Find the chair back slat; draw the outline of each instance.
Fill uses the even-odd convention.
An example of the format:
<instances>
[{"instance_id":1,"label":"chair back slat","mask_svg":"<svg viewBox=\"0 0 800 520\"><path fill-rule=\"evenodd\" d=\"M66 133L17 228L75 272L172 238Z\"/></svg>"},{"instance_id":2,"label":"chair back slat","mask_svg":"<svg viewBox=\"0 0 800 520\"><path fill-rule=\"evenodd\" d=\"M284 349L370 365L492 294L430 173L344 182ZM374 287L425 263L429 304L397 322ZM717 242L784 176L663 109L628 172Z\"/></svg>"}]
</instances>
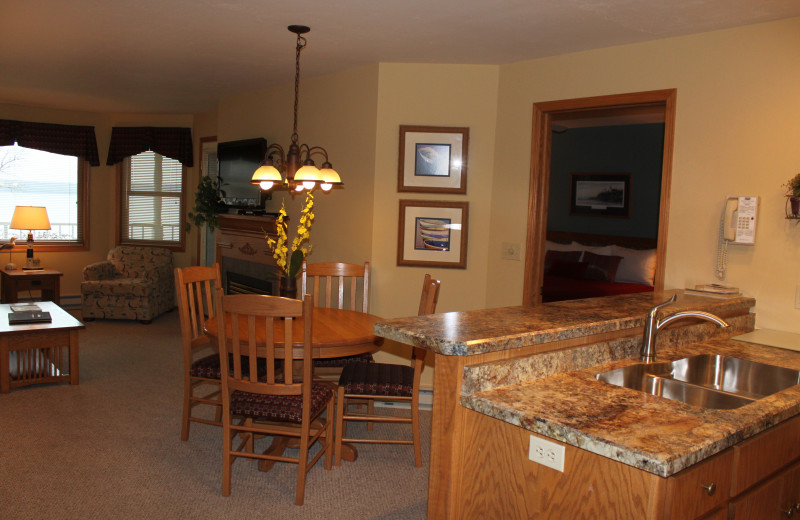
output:
<instances>
[{"instance_id":1,"label":"chair back slat","mask_svg":"<svg viewBox=\"0 0 800 520\"><path fill-rule=\"evenodd\" d=\"M184 268L174 268L174 277L184 351L185 356L189 356L186 360L190 363L192 350L209 343L209 339L204 330L207 319L215 315L214 291L217 287L221 287L221 277L219 264L215 263L212 267L195 266Z\"/></svg>"},{"instance_id":2,"label":"chair back slat","mask_svg":"<svg viewBox=\"0 0 800 520\"><path fill-rule=\"evenodd\" d=\"M436 306L438 302L438 299L440 284L439 280L432 279L430 275L426 274L424 278L420 301L418 312L418 316L435 313Z\"/></svg>"},{"instance_id":3,"label":"chair back slat","mask_svg":"<svg viewBox=\"0 0 800 520\"><path fill-rule=\"evenodd\" d=\"M240 390L257 394L290 395L310 395L311 381L310 371L312 351L311 340L313 302L309 298L305 301L271 296L250 294L224 295L220 289L216 292L217 301L218 336L220 352L231 355L220 355L223 378L223 391ZM299 349L306 360L302 377L294 377L292 366L295 319L305 317L303 348ZM282 347L277 347L276 329L279 323L284 329ZM282 359L284 369L281 374L276 368L276 361ZM265 377L259 378L259 366L265 366ZM245 362L248 369L242 368Z\"/></svg>"},{"instance_id":4,"label":"chair back slat","mask_svg":"<svg viewBox=\"0 0 800 520\"><path fill-rule=\"evenodd\" d=\"M314 305L318 307L331 307L368 312L369 290L369 263L365 261L364 265L339 262L325 262L310 264L303 263L301 284L303 296L307 293L313 294ZM313 285L313 293L309 290ZM362 306L358 308L359 301Z\"/></svg>"}]
</instances>

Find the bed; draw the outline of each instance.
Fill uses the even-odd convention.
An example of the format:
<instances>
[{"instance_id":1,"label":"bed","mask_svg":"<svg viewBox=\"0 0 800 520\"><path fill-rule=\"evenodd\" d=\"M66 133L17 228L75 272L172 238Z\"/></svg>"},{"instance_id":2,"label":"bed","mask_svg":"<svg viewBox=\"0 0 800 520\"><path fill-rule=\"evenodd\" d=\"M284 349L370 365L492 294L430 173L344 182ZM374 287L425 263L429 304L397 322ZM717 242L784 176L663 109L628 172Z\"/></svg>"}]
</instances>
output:
<instances>
[{"instance_id":1,"label":"bed","mask_svg":"<svg viewBox=\"0 0 800 520\"><path fill-rule=\"evenodd\" d=\"M653 291L656 262L656 239L553 231L548 230L547 234L542 293L542 301L547 302Z\"/></svg>"}]
</instances>

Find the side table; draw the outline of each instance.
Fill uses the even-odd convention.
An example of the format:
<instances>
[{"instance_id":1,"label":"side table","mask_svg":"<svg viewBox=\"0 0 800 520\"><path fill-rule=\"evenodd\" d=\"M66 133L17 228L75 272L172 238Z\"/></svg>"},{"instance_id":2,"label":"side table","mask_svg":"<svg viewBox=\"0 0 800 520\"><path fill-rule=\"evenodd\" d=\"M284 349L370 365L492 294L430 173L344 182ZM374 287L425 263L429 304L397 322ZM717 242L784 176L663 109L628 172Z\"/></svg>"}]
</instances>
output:
<instances>
[{"instance_id":1,"label":"side table","mask_svg":"<svg viewBox=\"0 0 800 520\"><path fill-rule=\"evenodd\" d=\"M51 301L58 305L60 302L60 278L64 273L51 269L46 269L26 271L21 269L11 270L0 268L0 282L2 285L0 289L0 303L17 303L20 291L41 290L41 300L46 301Z\"/></svg>"}]
</instances>

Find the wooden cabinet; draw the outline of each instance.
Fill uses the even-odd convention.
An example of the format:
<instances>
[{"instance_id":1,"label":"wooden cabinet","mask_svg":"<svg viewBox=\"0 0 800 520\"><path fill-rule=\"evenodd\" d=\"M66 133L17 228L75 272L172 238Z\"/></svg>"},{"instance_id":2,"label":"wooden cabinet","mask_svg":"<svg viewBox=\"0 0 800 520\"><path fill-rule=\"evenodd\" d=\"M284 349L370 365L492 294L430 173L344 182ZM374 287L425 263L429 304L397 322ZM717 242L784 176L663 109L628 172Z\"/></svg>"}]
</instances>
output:
<instances>
[{"instance_id":1,"label":"wooden cabinet","mask_svg":"<svg viewBox=\"0 0 800 520\"><path fill-rule=\"evenodd\" d=\"M566 444L564 472L559 472L530 461L527 455L531 432L470 410L466 414L465 444L461 464L465 470L455 483L459 501L456 518L471 519L573 518L674 520L683 519L777 519L800 514L800 416L791 419L668 478L663 478Z\"/></svg>"}]
</instances>

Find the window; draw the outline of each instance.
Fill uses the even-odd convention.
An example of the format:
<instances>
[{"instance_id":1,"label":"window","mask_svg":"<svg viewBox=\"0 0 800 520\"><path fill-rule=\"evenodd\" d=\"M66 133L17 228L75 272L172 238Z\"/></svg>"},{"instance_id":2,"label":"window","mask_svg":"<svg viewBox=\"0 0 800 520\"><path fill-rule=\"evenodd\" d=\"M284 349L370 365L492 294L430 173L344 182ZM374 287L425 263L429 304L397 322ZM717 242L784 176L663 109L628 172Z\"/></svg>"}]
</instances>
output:
<instances>
[{"instance_id":1,"label":"window","mask_svg":"<svg viewBox=\"0 0 800 520\"><path fill-rule=\"evenodd\" d=\"M182 226L184 212L182 195L184 180L184 169L180 162L151 151L147 151L125 158L121 167L120 243L134 245L153 245L183 249L183 233Z\"/></svg>"},{"instance_id":2,"label":"window","mask_svg":"<svg viewBox=\"0 0 800 520\"><path fill-rule=\"evenodd\" d=\"M16 145L0 146L0 240L6 241L12 236L17 236L19 244L24 243L28 230L17 230L8 228L16 206L46 206L52 230L34 230L33 234L38 249L62 250L85 247L85 231L87 200L87 163L75 156L56 154Z\"/></svg>"}]
</instances>

